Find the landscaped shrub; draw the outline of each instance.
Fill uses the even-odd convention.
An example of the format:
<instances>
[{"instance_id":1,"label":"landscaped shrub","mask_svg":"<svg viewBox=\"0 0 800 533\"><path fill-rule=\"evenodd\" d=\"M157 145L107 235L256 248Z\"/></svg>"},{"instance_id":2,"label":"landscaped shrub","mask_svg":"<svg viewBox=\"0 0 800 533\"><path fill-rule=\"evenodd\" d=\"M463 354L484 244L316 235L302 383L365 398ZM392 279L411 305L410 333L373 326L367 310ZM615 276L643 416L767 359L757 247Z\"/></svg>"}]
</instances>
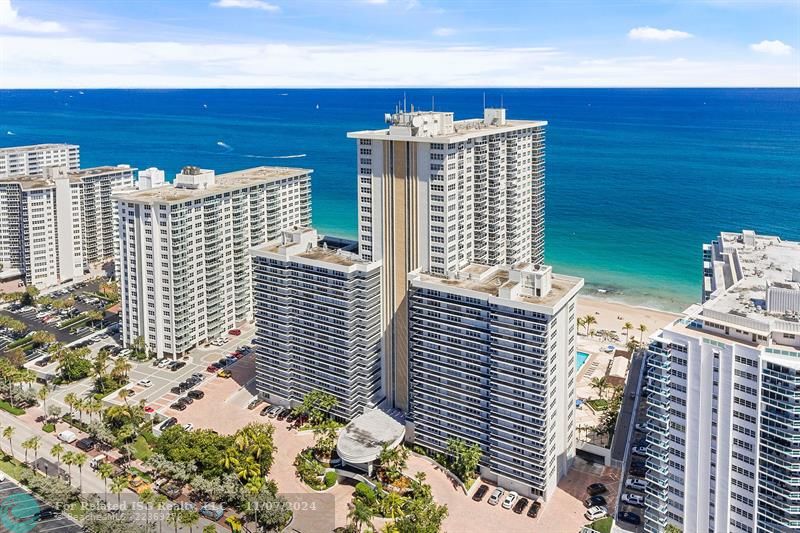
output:
<instances>
[{"instance_id":1,"label":"landscaped shrub","mask_svg":"<svg viewBox=\"0 0 800 533\"><path fill-rule=\"evenodd\" d=\"M25 413L24 409L15 406L11 406L7 401L0 400L0 409L1 409L10 413L17 416Z\"/></svg>"},{"instance_id":2,"label":"landscaped shrub","mask_svg":"<svg viewBox=\"0 0 800 533\"><path fill-rule=\"evenodd\" d=\"M355 493L356 497L361 499L370 505L374 504L376 501L376 495L374 490L370 486L363 482L359 482L355 488Z\"/></svg>"},{"instance_id":3,"label":"landscaped shrub","mask_svg":"<svg viewBox=\"0 0 800 533\"><path fill-rule=\"evenodd\" d=\"M337 479L337 474L333 471L329 471L325 474L324 478L324 482L326 489L329 488L333 487L336 483Z\"/></svg>"},{"instance_id":4,"label":"landscaped shrub","mask_svg":"<svg viewBox=\"0 0 800 533\"><path fill-rule=\"evenodd\" d=\"M44 432L51 433L55 431L55 425L52 423L47 423L43 425L42 429Z\"/></svg>"}]
</instances>

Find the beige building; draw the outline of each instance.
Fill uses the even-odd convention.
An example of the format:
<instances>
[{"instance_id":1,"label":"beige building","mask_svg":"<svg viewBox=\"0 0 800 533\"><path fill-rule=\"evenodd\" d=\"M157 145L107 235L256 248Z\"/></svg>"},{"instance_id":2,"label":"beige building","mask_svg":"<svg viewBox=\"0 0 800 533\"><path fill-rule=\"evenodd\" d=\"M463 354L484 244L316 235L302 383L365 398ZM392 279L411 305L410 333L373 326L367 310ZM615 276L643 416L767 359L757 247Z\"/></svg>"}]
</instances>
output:
<instances>
[{"instance_id":1,"label":"beige building","mask_svg":"<svg viewBox=\"0 0 800 533\"><path fill-rule=\"evenodd\" d=\"M384 326L383 347L387 398L392 405L406 410L408 406L408 326L407 307L408 273L418 269L448 278L472 263L496 265L543 261L544 221L544 133L547 122L508 120L504 109L486 109L483 118L456 121L450 112L415 111L386 115L387 129L352 132L347 137L357 139L359 252L365 261L382 260L382 318Z\"/></svg>"}]
</instances>

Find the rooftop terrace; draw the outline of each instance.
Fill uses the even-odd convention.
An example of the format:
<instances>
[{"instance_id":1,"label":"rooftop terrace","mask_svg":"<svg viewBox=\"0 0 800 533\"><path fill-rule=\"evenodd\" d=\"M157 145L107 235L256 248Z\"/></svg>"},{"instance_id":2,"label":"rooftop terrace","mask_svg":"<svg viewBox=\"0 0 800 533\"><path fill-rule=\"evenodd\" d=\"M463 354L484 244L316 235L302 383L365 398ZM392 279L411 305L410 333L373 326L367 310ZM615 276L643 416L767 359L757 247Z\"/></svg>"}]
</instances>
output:
<instances>
[{"instance_id":1,"label":"rooftop terrace","mask_svg":"<svg viewBox=\"0 0 800 533\"><path fill-rule=\"evenodd\" d=\"M30 145L0 148L0 154L6 154L31 151L34 150L48 150L64 148L78 148L79 145L54 143L48 143L44 144Z\"/></svg>"}]
</instances>

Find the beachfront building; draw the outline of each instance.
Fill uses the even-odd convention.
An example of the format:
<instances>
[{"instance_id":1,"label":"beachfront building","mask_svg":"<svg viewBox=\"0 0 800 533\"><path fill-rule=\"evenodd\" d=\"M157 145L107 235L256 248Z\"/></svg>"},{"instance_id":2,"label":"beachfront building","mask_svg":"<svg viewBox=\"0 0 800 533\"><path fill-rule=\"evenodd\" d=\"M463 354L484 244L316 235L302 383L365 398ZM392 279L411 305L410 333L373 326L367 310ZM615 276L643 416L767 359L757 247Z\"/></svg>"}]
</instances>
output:
<instances>
[{"instance_id":1,"label":"beachfront building","mask_svg":"<svg viewBox=\"0 0 800 533\"><path fill-rule=\"evenodd\" d=\"M483 118L456 121L452 112L416 111L387 114L388 129L348 132L348 137L357 139L359 252L364 261L382 261L382 310L386 392L391 405L406 410L408 406L408 324L407 309L408 273L418 269L442 277L452 276L471 264L501 265L521 262L542 263L544 244L544 140L546 121L507 120L505 109L485 109Z\"/></svg>"},{"instance_id":2,"label":"beachfront building","mask_svg":"<svg viewBox=\"0 0 800 533\"><path fill-rule=\"evenodd\" d=\"M550 266L521 263L512 267L471 264L450 278L417 271L409 275L411 286L409 304L410 410L408 414L407 439L429 450L446 453L450 438L480 445L482 453L480 471L482 478L526 496L548 498L570 467L575 454L576 297L583 284L583 279L553 274Z\"/></svg>"},{"instance_id":3,"label":"beachfront building","mask_svg":"<svg viewBox=\"0 0 800 533\"><path fill-rule=\"evenodd\" d=\"M800 407L800 244L745 231L738 233L722 233L716 241L704 247L704 302L686 309L684 317L657 332L652 338L647 357L648 464L645 531L662 532L670 523L686 531L766 532L800 530Z\"/></svg>"},{"instance_id":4,"label":"beachfront building","mask_svg":"<svg viewBox=\"0 0 800 533\"><path fill-rule=\"evenodd\" d=\"M0 178L0 279L20 278L23 283L42 289L68 281L82 279L94 268L114 259L115 221L112 194L132 187L135 169L127 165L116 165L68 171L65 167L54 166L45 168L41 174Z\"/></svg>"},{"instance_id":5,"label":"beachfront building","mask_svg":"<svg viewBox=\"0 0 800 533\"><path fill-rule=\"evenodd\" d=\"M188 166L169 184L148 188L140 182L140 190L118 195L119 245L117 272L121 285L123 342L128 344L141 335L151 351L158 357L179 355L198 345L214 339L240 323L252 319L252 264L249 249L279 237L283 228L310 225L311 213L310 186L311 170L280 167L260 167L218 175L214 171Z\"/></svg>"},{"instance_id":6,"label":"beachfront building","mask_svg":"<svg viewBox=\"0 0 800 533\"><path fill-rule=\"evenodd\" d=\"M260 394L272 404L297 406L306 394L315 390L330 393L339 400L332 414L339 419L349 421L383 400L381 379L380 262L363 260L358 254L358 242L319 237L315 229L301 227L285 231L280 238L252 249L255 319L257 331L254 343L258 357L256 363L256 385Z\"/></svg>"},{"instance_id":7,"label":"beachfront building","mask_svg":"<svg viewBox=\"0 0 800 533\"><path fill-rule=\"evenodd\" d=\"M38 176L43 174L46 168L53 167L61 167L70 170L76 170L80 168L79 146L67 144L40 144L35 145L0 148L0 178L6 178L18 176Z\"/></svg>"}]
</instances>

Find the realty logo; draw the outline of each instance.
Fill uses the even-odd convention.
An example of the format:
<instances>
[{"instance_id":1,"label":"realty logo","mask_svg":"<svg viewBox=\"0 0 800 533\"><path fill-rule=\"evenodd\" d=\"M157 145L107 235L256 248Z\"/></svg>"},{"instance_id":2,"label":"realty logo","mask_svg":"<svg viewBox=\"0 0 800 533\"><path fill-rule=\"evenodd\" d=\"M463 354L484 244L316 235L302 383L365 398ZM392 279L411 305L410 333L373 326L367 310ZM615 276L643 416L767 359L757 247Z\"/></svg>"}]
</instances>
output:
<instances>
[{"instance_id":1,"label":"realty logo","mask_svg":"<svg viewBox=\"0 0 800 533\"><path fill-rule=\"evenodd\" d=\"M11 533L27 533L33 529L35 525L35 515L39 508L38 502L27 493L21 492L7 496L0 501L0 525L4 526L5 530Z\"/></svg>"}]
</instances>

